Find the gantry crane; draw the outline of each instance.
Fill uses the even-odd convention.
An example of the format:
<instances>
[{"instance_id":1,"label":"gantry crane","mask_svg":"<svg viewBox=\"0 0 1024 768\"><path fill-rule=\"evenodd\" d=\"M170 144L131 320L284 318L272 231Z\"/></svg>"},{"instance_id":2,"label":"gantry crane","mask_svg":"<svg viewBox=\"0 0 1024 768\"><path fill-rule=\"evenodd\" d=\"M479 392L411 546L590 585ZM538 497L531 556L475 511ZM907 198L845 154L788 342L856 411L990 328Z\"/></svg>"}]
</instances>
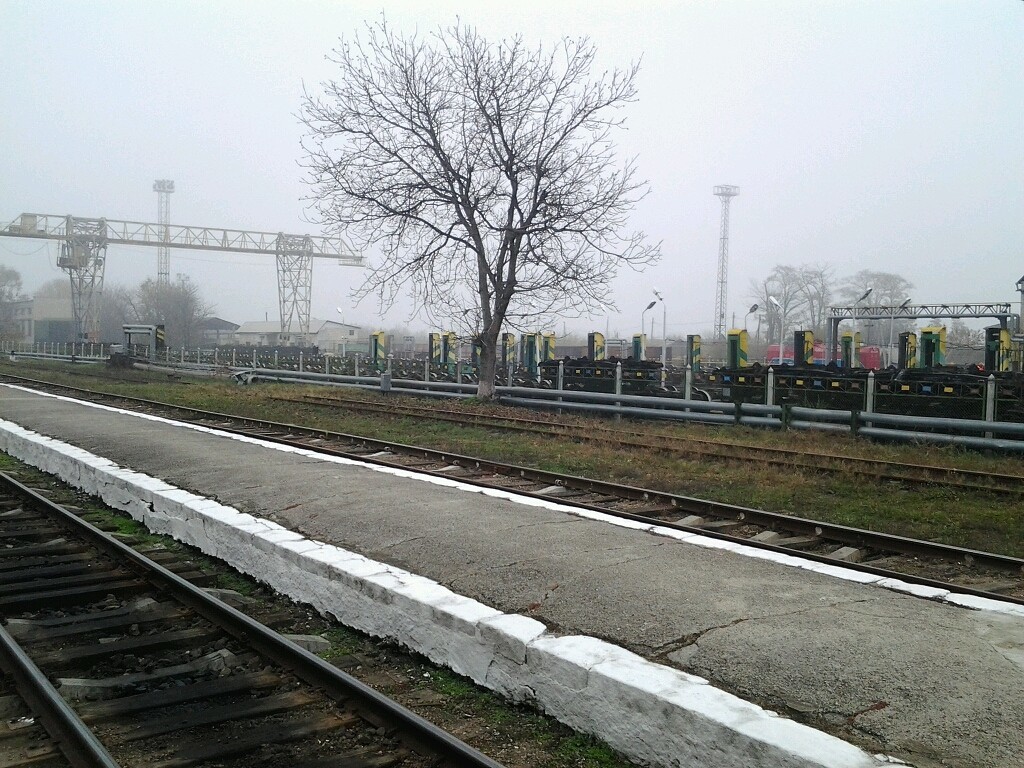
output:
<instances>
[{"instance_id":1,"label":"gantry crane","mask_svg":"<svg viewBox=\"0 0 1024 768\"><path fill-rule=\"evenodd\" d=\"M364 266L364 259L339 237L286 234L77 217L69 215L34 214L25 213L0 231L0 236L30 238L62 241L58 266L70 275L76 340L98 340L98 309L103 283L107 246L120 244L271 255L276 257L282 334L290 332L296 319L299 327L300 342L305 343L309 333L312 262L313 258L333 258L342 266Z\"/></svg>"}]
</instances>

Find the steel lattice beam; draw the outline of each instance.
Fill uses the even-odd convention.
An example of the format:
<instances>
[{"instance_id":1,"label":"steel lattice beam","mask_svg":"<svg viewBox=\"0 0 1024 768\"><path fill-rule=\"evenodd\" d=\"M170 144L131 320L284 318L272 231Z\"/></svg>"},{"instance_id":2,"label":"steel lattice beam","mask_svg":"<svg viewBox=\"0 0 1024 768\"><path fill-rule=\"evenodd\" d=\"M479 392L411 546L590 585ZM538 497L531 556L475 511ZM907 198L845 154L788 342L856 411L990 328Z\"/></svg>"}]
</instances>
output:
<instances>
[{"instance_id":1,"label":"steel lattice beam","mask_svg":"<svg viewBox=\"0 0 1024 768\"><path fill-rule=\"evenodd\" d=\"M283 234L277 233L192 226L170 225L165 228L160 223L69 217L76 221L89 222L97 225L102 222L108 243L157 246L188 249L276 255L278 238ZM67 215L31 214L26 213L0 231L0 235L44 239L64 240ZM342 238L327 236L310 236L312 247L310 255L314 258L335 258L343 265L362 266L364 262ZM288 237L306 237L303 235L284 235Z\"/></svg>"},{"instance_id":2,"label":"steel lattice beam","mask_svg":"<svg viewBox=\"0 0 1024 768\"><path fill-rule=\"evenodd\" d=\"M992 318L998 320L1001 327L1006 328L1012 327L1014 320L1019 327L1020 318L1012 312L1011 303L963 303L926 304L901 306L891 305L867 306L834 306L828 308L827 346L829 351L829 360L837 360L839 327L842 320L856 316L857 320L868 319L925 319Z\"/></svg>"},{"instance_id":3,"label":"steel lattice beam","mask_svg":"<svg viewBox=\"0 0 1024 768\"><path fill-rule=\"evenodd\" d=\"M856 306L856 318L861 319L878 319L901 318L909 319L948 318L1005 318L1012 315L1011 304L1007 303L951 303L898 306ZM853 316L855 307L851 306L829 306L829 318L845 319Z\"/></svg>"},{"instance_id":4,"label":"steel lattice beam","mask_svg":"<svg viewBox=\"0 0 1024 768\"><path fill-rule=\"evenodd\" d=\"M0 236L56 240L62 241L62 257L57 264L71 275L73 307L77 339L90 338L98 333L98 303L102 288L107 244L147 245L163 249L172 248L272 255L276 258L282 333L292 333L297 322L300 343L307 340L309 332L313 258L333 258L342 266L364 266L364 261L342 238L188 226L177 226L164 222L154 223L72 217L68 215L34 214L25 213L0 231Z\"/></svg>"}]
</instances>

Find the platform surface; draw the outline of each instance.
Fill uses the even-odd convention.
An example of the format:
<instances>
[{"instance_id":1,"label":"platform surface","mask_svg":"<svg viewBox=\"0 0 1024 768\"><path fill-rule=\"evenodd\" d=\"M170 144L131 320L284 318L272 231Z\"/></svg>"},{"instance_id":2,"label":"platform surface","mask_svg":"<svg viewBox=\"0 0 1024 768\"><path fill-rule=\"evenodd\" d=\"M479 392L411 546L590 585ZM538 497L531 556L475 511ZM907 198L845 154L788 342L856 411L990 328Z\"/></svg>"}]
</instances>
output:
<instances>
[{"instance_id":1,"label":"platform surface","mask_svg":"<svg viewBox=\"0 0 1024 768\"><path fill-rule=\"evenodd\" d=\"M468 491L382 474L366 466L345 466L0 386L0 417L67 442L126 466L306 534L428 577L499 610L533 616L559 632L592 635L701 676L727 691L877 752L898 756L918 766L1024 767L1024 619L953 606L581 518Z\"/></svg>"}]
</instances>

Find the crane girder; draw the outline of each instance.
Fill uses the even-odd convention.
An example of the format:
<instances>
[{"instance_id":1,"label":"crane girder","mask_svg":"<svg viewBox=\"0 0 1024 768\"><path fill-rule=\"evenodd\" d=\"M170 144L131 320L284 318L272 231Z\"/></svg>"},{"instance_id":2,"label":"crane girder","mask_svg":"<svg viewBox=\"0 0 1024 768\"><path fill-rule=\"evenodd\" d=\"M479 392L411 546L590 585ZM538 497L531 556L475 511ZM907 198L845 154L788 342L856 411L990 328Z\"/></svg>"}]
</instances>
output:
<instances>
[{"instance_id":1,"label":"crane girder","mask_svg":"<svg viewBox=\"0 0 1024 768\"><path fill-rule=\"evenodd\" d=\"M46 214L23 213L16 220L0 231L0 235L59 240L65 240L76 227L89 224L100 228L108 244L121 244L161 246L190 249L274 255L278 253L279 239L285 238L290 242L309 240L309 256L316 258L335 258L343 265L362 266L365 261L342 238L323 235L315 236L193 226L167 225L151 222L140 222Z\"/></svg>"},{"instance_id":2,"label":"crane girder","mask_svg":"<svg viewBox=\"0 0 1024 768\"><path fill-rule=\"evenodd\" d=\"M62 241L62 252L57 265L71 277L76 340L92 339L98 333L98 304L102 289L107 246L113 244L144 245L156 247L271 255L276 258L282 333L294 333L294 322L298 321L298 341L305 344L309 331L313 258L332 258L343 266L364 266L364 259L339 237L302 235L81 217L66 215L24 213L0 231L0 236L8 236Z\"/></svg>"}]
</instances>

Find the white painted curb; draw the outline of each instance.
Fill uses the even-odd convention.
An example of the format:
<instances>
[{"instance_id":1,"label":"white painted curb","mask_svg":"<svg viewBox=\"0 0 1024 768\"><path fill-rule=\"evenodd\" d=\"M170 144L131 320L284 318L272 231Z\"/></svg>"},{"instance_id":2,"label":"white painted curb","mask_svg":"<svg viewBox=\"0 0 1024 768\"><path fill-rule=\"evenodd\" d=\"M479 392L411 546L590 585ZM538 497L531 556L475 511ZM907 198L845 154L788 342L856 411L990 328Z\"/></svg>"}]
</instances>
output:
<instances>
[{"instance_id":1,"label":"white painted curb","mask_svg":"<svg viewBox=\"0 0 1024 768\"><path fill-rule=\"evenodd\" d=\"M659 766L855 768L904 763L879 755L873 756L844 741L782 717L711 686L706 680L650 661L605 641L583 636L555 637L533 618L503 613L456 593L431 580L302 535L131 470L80 449L0 419L0 450L103 499L110 506L122 509L154 531L167 534L196 547L363 632L395 640L514 700L536 702L544 711L578 730L593 733L634 760Z\"/></svg>"}]
</instances>

